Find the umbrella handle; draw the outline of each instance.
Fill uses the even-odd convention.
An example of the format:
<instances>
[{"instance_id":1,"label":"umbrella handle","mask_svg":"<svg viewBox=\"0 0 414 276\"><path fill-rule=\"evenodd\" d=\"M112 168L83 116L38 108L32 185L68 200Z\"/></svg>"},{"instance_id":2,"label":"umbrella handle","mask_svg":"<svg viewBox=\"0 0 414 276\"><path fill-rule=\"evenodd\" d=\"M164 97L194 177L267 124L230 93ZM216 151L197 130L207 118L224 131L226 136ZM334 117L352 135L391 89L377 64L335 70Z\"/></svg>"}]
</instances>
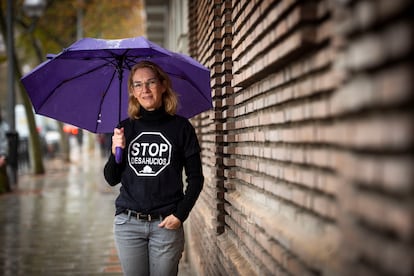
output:
<instances>
[{"instance_id":1,"label":"umbrella handle","mask_svg":"<svg viewBox=\"0 0 414 276\"><path fill-rule=\"evenodd\" d=\"M117 164L120 164L122 161L122 153L123 155L122 148L120 147L116 147L115 150L115 160Z\"/></svg>"}]
</instances>

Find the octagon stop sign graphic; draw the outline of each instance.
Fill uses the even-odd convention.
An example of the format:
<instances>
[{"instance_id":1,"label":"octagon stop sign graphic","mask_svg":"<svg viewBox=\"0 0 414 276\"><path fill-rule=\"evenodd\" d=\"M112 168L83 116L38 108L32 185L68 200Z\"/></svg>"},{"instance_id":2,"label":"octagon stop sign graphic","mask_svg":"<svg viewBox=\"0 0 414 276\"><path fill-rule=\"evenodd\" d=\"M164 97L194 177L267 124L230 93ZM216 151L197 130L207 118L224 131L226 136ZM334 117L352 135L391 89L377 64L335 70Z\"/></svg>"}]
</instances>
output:
<instances>
[{"instance_id":1,"label":"octagon stop sign graphic","mask_svg":"<svg viewBox=\"0 0 414 276\"><path fill-rule=\"evenodd\" d=\"M161 133L155 132L142 132L131 142L128 148L128 161L129 165L135 172L139 176L156 176L170 164L171 154L171 144Z\"/></svg>"}]
</instances>

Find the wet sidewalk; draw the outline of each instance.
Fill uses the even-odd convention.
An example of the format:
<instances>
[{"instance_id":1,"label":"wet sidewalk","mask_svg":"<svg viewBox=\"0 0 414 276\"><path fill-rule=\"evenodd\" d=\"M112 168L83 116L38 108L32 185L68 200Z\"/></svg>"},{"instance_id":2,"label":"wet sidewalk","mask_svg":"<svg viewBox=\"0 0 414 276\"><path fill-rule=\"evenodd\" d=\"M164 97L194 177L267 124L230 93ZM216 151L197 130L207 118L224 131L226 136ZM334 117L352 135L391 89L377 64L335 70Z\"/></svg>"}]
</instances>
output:
<instances>
[{"instance_id":1,"label":"wet sidewalk","mask_svg":"<svg viewBox=\"0 0 414 276\"><path fill-rule=\"evenodd\" d=\"M114 209L114 203L119 187L110 187L106 183L101 172L105 161L98 151L92 153L76 148L71 153L71 164L66 164L58 159L49 160L45 162L47 173L43 176L35 176L28 174L19 174L19 187L11 193L0 195L0 274L5 276L28 275L122 275L114 244L112 228ZM178 275L190 275L184 268Z\"/></svg>"}]
</instances>

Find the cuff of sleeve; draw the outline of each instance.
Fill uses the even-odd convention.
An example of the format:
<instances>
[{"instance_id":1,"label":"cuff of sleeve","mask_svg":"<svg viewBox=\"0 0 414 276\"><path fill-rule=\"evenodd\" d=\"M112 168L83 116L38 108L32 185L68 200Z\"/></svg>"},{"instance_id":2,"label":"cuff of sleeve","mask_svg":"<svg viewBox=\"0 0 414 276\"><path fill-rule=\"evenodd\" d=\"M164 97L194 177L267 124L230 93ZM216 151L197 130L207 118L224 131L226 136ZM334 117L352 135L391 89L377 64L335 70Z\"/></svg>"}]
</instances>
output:
<instances>
[{"instance_id":1,"label":"cuff of sleeve","mask_svg":"<svg viewBox=\"0 0 414 276\"><path fill-rule=\"evenodd\" d=\"M115 162L115 158L114 154L111 153L109 157L109 161L112 162L117 163Z\"/></svg>"},{"instance_id":2,"label":"cuff of sleeve","mask_svg":"<svg viewBox=\"0 0 414 276\"><path fill-rule=\"evenodd\" d=\"M115 157L115 155L111 153L109 158L109 162L111 162L111 164L119 166L120 165L125 162L124 161L124 159L121 163L117 163Z\"/></svg>"},{"instance_id":3,"label":"cuff of sleeve","mask_svg":"<svg viewBox=\"0 0 414 276\"><path fill-rule=\"evenodd\" d=\"M185 214L182 212L176 211L178 212L174 212L173 215L178 218L181 222L182 223L187 219L189 214Z\"/></svg>"}]
</instances>

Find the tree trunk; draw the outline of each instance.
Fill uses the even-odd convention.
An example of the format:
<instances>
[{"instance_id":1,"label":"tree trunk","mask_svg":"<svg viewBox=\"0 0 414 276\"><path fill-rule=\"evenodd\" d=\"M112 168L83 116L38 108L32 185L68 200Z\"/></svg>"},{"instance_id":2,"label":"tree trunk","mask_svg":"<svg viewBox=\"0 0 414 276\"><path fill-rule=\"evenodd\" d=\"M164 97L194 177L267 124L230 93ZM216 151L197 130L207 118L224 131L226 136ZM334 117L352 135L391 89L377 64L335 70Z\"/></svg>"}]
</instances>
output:
<instances>
[{"instance_id":1,"label":"tree trunk","mask_svg":"<svg viewBox=\"0 0 414 276\"><path fill-rule=\"evenodd\" d=\"M29 144L30 160L33 167L33 174L44 174L45 172L43 161L43 153L41 149L40 137L36 127L35 119L30 99L25 91L25 89L21 82L19 81L19 89L23 103L25 109L30 133L29 138ZM17 79L20 80L22 76L18 62L16 58L16 72L15 72Z\"/></svg>"},{"instance_id":2,"label":"tree trunk","mask_svg":"<svg viewBox=\"0 0 414 276\"><path fill-rule=\"evenodd\" d=\"M63 127L64 124L61 122L59 122L59 132L61 137L60 146L60 150L63 162L70 162L69 145L69 139L68 134L64 132Z\"/></svg>"}]
</instances>

